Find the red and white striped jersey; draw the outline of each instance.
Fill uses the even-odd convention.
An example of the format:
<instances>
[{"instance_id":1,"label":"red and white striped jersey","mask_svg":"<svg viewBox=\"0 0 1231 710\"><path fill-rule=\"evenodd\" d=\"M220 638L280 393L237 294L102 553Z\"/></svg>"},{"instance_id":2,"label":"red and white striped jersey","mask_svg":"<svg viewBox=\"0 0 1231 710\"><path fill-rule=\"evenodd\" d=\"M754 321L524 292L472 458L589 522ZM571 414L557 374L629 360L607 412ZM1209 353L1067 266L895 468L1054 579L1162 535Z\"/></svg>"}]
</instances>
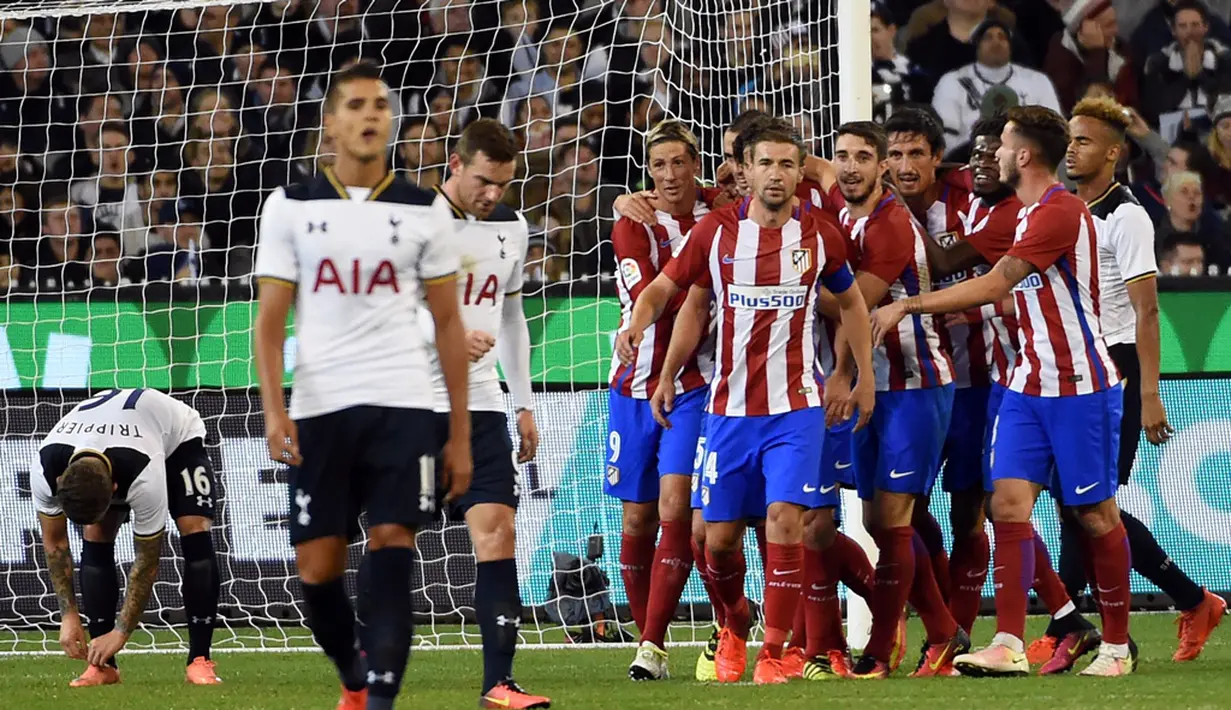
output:
<instances>
[{"instance_id":1,"label":"red and white striped jersey","mask_svg":"<svg viewBox=\"0 0 1231 710\"><path fill-rule=\"evenodd\" d=\"M706 195L699 195L691 213L673 215L660 210L656 212L658 224L654 226L641 225L624 216L615 223L612 233L612 241L619 267L616 281L622 312L619 333L627 328L636 299L644 288L683 247L689 233L700 219L711 212ZM613 354L609 377L610 387L620 394L637 399L649 399L655 391L668 348L676 314L686 295L685 290L670 304L659 319L647 330L631 364L625 365ZM703 339L677 376L675 386L677 395L709 384L713 369L713 328Z\"/></svg>"},{"instance_id":2,"label":"red and white striped jersey","mask_svg":"<svg viewBox=\"0 0 1231 710\"><path fill-rule=\"evenodd\" d=\"M1022 204L1016 196L1012 194L990 205L985 199L970 194L968 210L963 215L962 238L969 241L992 266L1000 260L1012 245ZM1018 347L1016 316L999 302L981 307L983 361L987 379L1003 386L1008 385ZM977 276L984 274L991 267L976 267Z\"/></svg>"},{"instance_id":3,"label":"red and white striped jersey","mask_svg":"<svg viewBox=\"0 0 1231 710\"><path fill-rule=\"evenodd\" d=\"M925 226L931 238L947 250L958 240L969 241L988 262L932 281L933 289L940 290L986 274L994 263L1012 246L1018 209L999 205L987 206L969 190L969 170L963 169L949 173L943 180L939 199L930 206L925 216ZM940 319L941 346L950 354L953 364L955 385L959 388L988 386L993 378L991 360L1005 343L997 343L997 329L989 320L1004 314L999 304L991 304L967 313L964 320ZM1021 207L1015 196L1002 202L1011 201Z\"/></svg>"},{"instance_id":4,"label":"red and white striped jersey","mask_svg":"<svg viewBox=\"0 0 1231 710\"><path fill-rule=\"evenodd\" d=\"M683 289L695 284L714 289L717 305L716 375L712 381L708 412L724 416L763 416L822 406L821 390L813 375L813 313L820 280L834 292L844 292L854 282L844 260L840 234L831 221L818 219L810 203L802 203L782 228L763 228L748 217L750 197L737 204L716 210L702 220L691 233L680 255L668 263L663 272Z\"/></svg>"},{"instance_id":5,"label":"red and white striped jersey","mask_svg":"<svg viewBox=\"0 0 1231 710\"><path fill-rule=\"evenodd\" d=\"M1120 376L1110 357L1100 328L1098 244L1093 218L1082 200L1057 183L1048 189L1038 202L1021 210L1014 244L1007 255L1025 260L1037 269L1014 287L1020 346L1009 388L1029 395L1051 397L1087 394L1115 386Z\"/></svg>"},{"instance_id":6,"label":"red and white striped jersey","mask_svg":"<svg viewBox=\"0 0 1231 710\"><path fill-rule=\"evenodd\" d=\"M922 231L908 209L893 193L886 191L871 214L854 220L847 207L841 211L842 224L849 231L848 253L854 269L875 275L890 285L878 307L931 290ZM891 391L937 387L953 382L952 364L948 354L941 346L938 326L930 314L914 314L903 319L893 331L886 333L883 344L873 352L877 391Z\"/></svg>"}]
</instances>

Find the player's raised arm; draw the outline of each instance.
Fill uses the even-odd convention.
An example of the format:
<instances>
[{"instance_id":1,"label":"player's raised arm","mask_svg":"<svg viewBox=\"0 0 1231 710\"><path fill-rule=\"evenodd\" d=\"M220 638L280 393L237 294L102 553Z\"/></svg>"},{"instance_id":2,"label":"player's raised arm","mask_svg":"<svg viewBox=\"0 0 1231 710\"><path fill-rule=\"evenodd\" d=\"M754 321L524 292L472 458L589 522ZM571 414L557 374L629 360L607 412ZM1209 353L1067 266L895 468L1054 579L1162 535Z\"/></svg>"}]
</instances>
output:
<instances>
[{"instance_id":1,"label":"player's raised arm","mask_svg":"<svg viewBox=\"0 0 1231 710\"><path fill-rule=\"evenodd\" d=\"M445 198L440 196L433 207L437 217L436 237L427 243L419 267L423 285L425 301L434 321L437 348L450 403L450 421L449 438L443 449L445 483L449 489L446 499L450 501L464 494L469 487L472 473L472 460L470 447L471 429L469 410L469 368L465 338L465 327L459 310L456 280L457 258L449 244L454 230L451 214Z\"/></svg>"},{"instance_id":2,"label":"player's raised arm","mask_svg":"<svg viewBox=\"0 0 1231 710\"><path fill-rule=\"evenodd\" d=\"M254 352L270 459L295 466L301 463L296 426L286 410L283 391L284 360L283 356L287 319L295 300L299 269L293 243L292 219L283 190L279 188L267 198L262 208L255 269L259 286L258 307L254 325Z\"/></svg>"},{"instance_id":3,"label":"player's raised arm","mask_svg":"<svg viewBox=\"0 0 1231 710\"><path fill-rule=\"evenodd\" d=\"M656 421L665 428L671 428L668 416L672 410L675 396L675 379L704 336L710 319L710 308L713 298L712 291L707 287L693 286L689 290L684 302L676 315L673 328L656 389L651 398L651 411Z\"/></svg>"}]
</instances>

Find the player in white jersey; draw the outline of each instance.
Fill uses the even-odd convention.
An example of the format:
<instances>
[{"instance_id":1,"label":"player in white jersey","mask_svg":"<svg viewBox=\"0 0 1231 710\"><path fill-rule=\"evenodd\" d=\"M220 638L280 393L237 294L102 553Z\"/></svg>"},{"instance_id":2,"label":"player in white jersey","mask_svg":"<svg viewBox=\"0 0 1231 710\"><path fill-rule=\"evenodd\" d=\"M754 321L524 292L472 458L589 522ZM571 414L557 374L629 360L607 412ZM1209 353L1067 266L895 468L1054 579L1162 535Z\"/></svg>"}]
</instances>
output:
<instances>
[{"instance_id":1,"label":"player in white jersey","mask_svg":"<svg viewBox=\"0 0 1231 710\"><path fill-rule=\"evenodd\" d=\"M1131 474L1142 428L1151 444L1162 445L1172 433L1159 393L1160 341L1153 226L1147 213L1128 189L1116 181L1116 167L1122 154L1126 132L1131 123L1131 113L1110 98L1086 99L1075 105L1070 122L1071 140L1066 161L1068 176L1077 183L1077 194L1088 203L1098 236L1100 276L1100 319L1109 353L1125 381L1118 465L1119 485L1126 485ZM1180 613L1180 645L1172 659L1189 662L1199 655L1214 628L1220 624L1227 606L1225 600L1198 585L1166 554L1147 525L1123 509L1119 515L1126 528L1134 569L1171 597ZM1075 598L1088 586L1078 527L1070 515L1063 519L1060 569L1070 595Z\"/></svg>"},{"instance_id":2,"label":"player in white jersey","mask_svg":"<svg viewBox=\"0 0 1231 710\"><path fill-rule=\"evenodd\" d=\"M488 708L549 708L549 699L524 692L511 676L522 611L515 555L515 520L520 488L518 465L534 458L538 443L530 380L530 340L521 294L529 228L523 215L499 203L515 174L517 146L509 129L493 119L478 119L465 128L449 159L449 177L438 190L450 206L455 224L454 249L461 257L458 291L469 356L470 416L474 474L469 491L454 503L453 513L465 517L477 561L474 606L483 639L484 674L479 705ZM433 358L433 384L441 442L449 433L449 405L445 379L438 359ZM515 454L510 440L497 363L501 366L515 403L520 446ZM430 319L423 318L425 330L431 330Z\"/></svg>"},{"instance_id":3,"label":"player in white jersey","mask_svg":"<svg viewBox=\"0 0 1231 710\"><path fill-rule=\"evenodd\" d=\"M199 414L190 407L156 390L111 388L79 403L60 420L42 443L30 469L31 493L39 516L45 553L61 613L60 645L70 657L89 661L86 671L70 684L73 688L120 683L120 676L114 659L140 621L157 576L167 516L176 522L184 561L181 588L188 620L190 652L186 680L203 686L221 683L209 658L219 591L218 569L210 530L215 511L213 470L204 447L205 429ZM120 589L115 573L114 545L119 526L131 519L136 553L118 620L114 617ZM89 618L90 643L87 647L75 596L67 521L81 525L83 540L80 574L82 609Z\"/></svg>"},{"instance_id":4,"label":"player in white jersey","mask_svg":"<svg viewBox=\"0 0 1231 710\"><path fill-rule=\"evenodd\" d=\"M389 173L386 150L393 122L388 89L374 65L361 63L335 74L324 103L324 127L337 149L336 163L308 182L274 190L263 206L255 271L261 285L255 331L255 349L270 457L289 465L290 539L295 548L308 622L318 643L335 664L344 687L339 710L388 710L399 692L412 638L411 580L413 575L415 532L436 514L438 472L451 501L465 493L470 483L471 461L464 333L458 307L452 217L446 200ZM343 583L348 539L357 536L360 511L367 513L370 585L360 592L371 612L362 657L357 646L353 609ZM440 470L435 463L442 449L436 435L428 346L416 315L424 300L432 314L453 416ZM289 415L283 401L283 351L287 315L294 304L297 348Z\"/></svg>"}]
</instances>

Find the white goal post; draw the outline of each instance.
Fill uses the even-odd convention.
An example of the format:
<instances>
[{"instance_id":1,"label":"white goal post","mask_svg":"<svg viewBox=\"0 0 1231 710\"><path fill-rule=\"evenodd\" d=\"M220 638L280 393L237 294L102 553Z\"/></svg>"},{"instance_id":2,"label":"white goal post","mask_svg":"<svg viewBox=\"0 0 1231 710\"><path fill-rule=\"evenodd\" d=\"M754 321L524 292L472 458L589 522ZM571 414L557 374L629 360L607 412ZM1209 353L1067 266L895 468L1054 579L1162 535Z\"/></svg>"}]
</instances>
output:
<instances>
[{"instance_id":1,"label":"white goal post","mask_svg":"<svg viewBox=\"0 0 1231 710\"><path fill-rule=\"evenodd\" d=\"M583 559L603 542L595 567L609 579L609 592L582 591L589 623L625 601L618 566L620 507L601 492L611 338L618 319L609 236L612 198L645 185L641 139L652 122L673 115L689 123L702 141L704 179L712 180L721 158L721 133L738 112L755 106L790 118L814 151L828 155L839 121L871 118L869 0L275 0L229 4L196 0L14 0L0 10L0 224L0 366L0 653L58 653L56 609L30 498L29 464L39 441L65 410L91 392L110 387L148 387L172 392L202 412L221 494L215 531L223 587L215 645L221 650L290 650L312 648L297 601L299 589L286 531L286 472L267 460L251 350L252 290L249 275L257 209L273 187L310 176L330 155L319 129L319 106L331 71L359 57L382 65L398 113L391 155L395 168L428 187L442 180L449 143L474 116L493 116L508 123L526 147L509 199L533 224L525 302L532 332L536 412L542 440L537 461L523 468L517 551L521 589L530 619L521 627L524 644L545 646L589 639L578 624L562 624L553 603L554 552ZM480 643L471 618L475 565L464 526L452 522L420 533L421 569L415 587L417 647L458 647ZM171 534L145 623L127 649L157 653L185 648L178 540ZM696 576L688 584L669 643L697 643L709 637L709 609ZM748 594L759 600L764 579L756 554L749 554ZM132 560L131 534L125 526L116 545L120 574ZM866 605L850 604L854 645L868 626ZM875 554L858 524L860 507L846 504L846 528ZM294 366L293 327L285 367Z\"/></svg>"}]
</instances>

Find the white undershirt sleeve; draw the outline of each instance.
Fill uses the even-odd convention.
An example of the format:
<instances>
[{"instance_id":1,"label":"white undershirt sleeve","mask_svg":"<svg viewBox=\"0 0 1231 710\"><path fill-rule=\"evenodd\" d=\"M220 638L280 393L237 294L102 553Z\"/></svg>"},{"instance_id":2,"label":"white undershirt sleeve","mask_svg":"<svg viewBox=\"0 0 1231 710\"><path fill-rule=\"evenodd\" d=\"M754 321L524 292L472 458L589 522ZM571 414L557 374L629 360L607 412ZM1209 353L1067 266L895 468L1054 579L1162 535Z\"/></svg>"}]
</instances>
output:
<instances>
[{"instance_id":1,"label":"white undershirt sleeve","mask_svg":"<svg viewBox=\"0 0 1231 710\"><path fill-rule=\"evenodd\" d=\"M497 339L497 356L510 392L513 396L516 409L533 409L532 391L530 371L530 336L520 293L505 295L503 306L501 331Z\"/></svg>"}]
</instances>

